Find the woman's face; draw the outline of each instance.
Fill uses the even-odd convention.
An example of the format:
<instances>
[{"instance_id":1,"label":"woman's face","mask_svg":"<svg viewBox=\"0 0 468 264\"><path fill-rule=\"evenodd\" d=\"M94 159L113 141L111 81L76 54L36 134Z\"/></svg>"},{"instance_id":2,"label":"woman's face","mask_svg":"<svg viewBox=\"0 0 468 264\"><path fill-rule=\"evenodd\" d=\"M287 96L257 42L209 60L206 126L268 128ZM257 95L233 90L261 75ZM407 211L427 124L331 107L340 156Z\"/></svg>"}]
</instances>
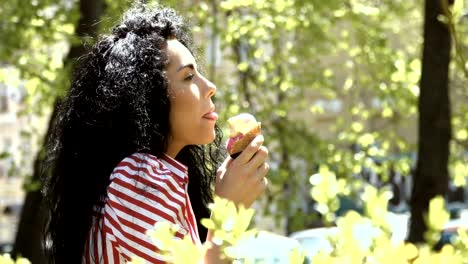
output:
<instances>
[{"instance_id":1,"label":"woman's face","mask_svg":"<svg viewBox=\"0 0 468 264\"><path fill-rule=\"evenodd\" d=\"M197 65L194 58L188 49L176 39L167 40L167 51L169 59L169 63L166 69L166 75L169 82L169 92L171 107L169 115L170 127L171 130L167 154L175 157L180 150L186 145L205 144L211 143L215 137L215 124L218 117L215 111L215 107L211 99L216 91L216 86L199 73L197 69Z\"/></svg>"}]
</instances>

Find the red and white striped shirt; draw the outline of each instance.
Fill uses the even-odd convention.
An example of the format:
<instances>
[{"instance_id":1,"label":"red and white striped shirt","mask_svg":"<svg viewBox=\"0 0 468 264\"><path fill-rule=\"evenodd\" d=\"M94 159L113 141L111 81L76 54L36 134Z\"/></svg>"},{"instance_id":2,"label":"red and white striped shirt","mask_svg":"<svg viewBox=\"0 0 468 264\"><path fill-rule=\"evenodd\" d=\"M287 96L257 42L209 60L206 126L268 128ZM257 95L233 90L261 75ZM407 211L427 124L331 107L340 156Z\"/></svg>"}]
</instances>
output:
<instances>
[{"instance_id":1,"label":"red and white striped shirt","mask_svg":"<svg viewBox=\"0 0 468 264\"><path fill-rule=\"evenodd\" d=\"M163 155L159 158L149 154L135 153L120 162L110 176L110 184L107 190L107 197L100 212L97 212L87 238L83 258L83 264L100 263L124 263L134 256L141 257L149 263L164 263L163 259L158 250L146 233L148 229L153 229L156 222L166 221L179 226L179 231L175 233L176 238L181 239L186 235L190 235L195 244L202 245L198 234L196 220L192 209L187 190L188 184L188 176L187 167L167 155Z\"/></svg>"}]
</instances>

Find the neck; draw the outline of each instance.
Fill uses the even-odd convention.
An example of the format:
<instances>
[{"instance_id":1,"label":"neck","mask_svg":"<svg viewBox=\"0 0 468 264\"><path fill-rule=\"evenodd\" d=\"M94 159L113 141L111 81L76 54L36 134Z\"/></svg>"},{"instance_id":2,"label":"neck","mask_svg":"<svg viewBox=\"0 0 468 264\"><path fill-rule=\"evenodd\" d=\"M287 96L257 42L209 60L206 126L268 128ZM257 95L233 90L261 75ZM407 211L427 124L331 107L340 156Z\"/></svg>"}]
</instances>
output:
<instances>
[{"instance_id":1,"label":"neck","mask_svg":"<svg viewBox=\"0 0 468 264\"><path fill-rule=\"evenodd\" d=\"M168 147L165 154L175 159L175 158L180 151L181 151L184 146L185 145L174 143L176 142L171 142L168 146Z\"/></svg>"}]
</instances>

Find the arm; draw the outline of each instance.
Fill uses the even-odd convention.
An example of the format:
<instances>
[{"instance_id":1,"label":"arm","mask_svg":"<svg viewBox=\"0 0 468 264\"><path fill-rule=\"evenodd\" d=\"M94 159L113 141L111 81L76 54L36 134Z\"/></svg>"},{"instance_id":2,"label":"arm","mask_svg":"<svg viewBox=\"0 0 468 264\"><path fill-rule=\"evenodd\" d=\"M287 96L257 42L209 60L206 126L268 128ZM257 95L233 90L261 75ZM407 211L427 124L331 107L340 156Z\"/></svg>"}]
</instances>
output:
<instances>
[{"instance_id":1,"label":"arm","mask_svg":"<svg viewBox=\"0 0 468 264\"><path fill-rule=\"evenodd\" d=\"M266 159L268 158L268 150L262 146L263 142L263 136L257 136L241 154L234 160L228 157L218 170L217 176L217 180L215 188L215 194L220 197L228 199L232 201L237 205L242 205L250 208L253 203L265 190L268 182L265 176L269 169ZM222 253L219 246L212 243L213 237L213 231L209 229L206 241L210 244L205 255L205 264L219 264L230 263L230 260L225 259L221 259Z\"/></svg>"},{"instance_id":2,"label":"arm","mask_svg":"<svg viewBox=\"0 0 468 264\"><path fill-rule=\"evenodd\" d=\"M213 235L213 231L209 229L207 236L206 242L204 243L209 243L209 247L205 253L204 264L226 264L231 262L227 259L222 259L222 254L220 247L212 243Z\"/></svg>"},{"instance_id":3,"label":"arm","mask_svg":"<svg viewBox=\"0 0 468 264\"><path fill-rule=\"evenodd\" d=\"M147 230L153 229L156 222L169 222L182 228L174 235L178 238L182 238L189 233L184 227L180 218L183 214L185 206L183 202L184 198L183 190L168 180L168 177L163 177L156 171L150 170L145 165L143 160L128 160L115 170L113 174L111 183L108 189L108 199L106 203L104 211L103 228L107 240L112 241L108 244L123 257L127 262L133 256L137 256L144 259L149 263L165 263L164 258L161 254L160 250L156 247L147 234Z\"/></svg>"}]
</instances>

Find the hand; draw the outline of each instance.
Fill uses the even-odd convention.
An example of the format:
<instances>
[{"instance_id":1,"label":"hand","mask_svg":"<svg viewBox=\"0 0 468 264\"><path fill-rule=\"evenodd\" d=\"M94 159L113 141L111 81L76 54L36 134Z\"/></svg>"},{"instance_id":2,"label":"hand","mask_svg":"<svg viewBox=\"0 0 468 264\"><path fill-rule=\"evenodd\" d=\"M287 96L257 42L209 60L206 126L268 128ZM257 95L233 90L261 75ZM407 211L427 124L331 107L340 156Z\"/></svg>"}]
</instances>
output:
<instances>
[{"instance_id":1,"label":"hand","mask_svg":"<svg viewBox=\"0 0 468 264\"><path fill-rule=\"evenodd\" d=\"M266 188L268 181L265 176L269 170L269 166L266 161L268 157L268 151L266 147L262 146L264 139L262 135L258 135L252 141L240 155L235 160L228 156L218 170L215 189L215 194L221 197L232 201L238 206L242 204L245 207L250 207L257 198L257 197L263 193Z\"/></svg>"}]
</instances>

